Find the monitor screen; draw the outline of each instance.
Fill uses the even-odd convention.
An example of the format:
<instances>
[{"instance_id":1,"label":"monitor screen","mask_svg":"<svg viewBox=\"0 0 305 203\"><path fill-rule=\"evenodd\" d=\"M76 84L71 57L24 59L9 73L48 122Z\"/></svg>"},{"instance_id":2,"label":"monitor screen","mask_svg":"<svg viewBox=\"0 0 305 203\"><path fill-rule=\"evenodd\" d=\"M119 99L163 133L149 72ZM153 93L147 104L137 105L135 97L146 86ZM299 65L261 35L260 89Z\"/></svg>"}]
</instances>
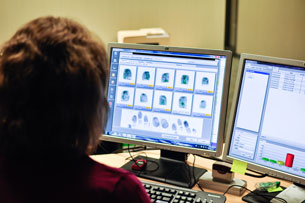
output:
<instances>
[{"instance_id":1,"label":"monitor screen","mask_svg":"<svg viewBox=\"0 0 305 203\"><path fill-rule=\"evenodd\" d=\"M223 51L155 46L132 44L121 44L115 43L109 45L110 61L110 74L108 92L108 99L110 111L103 139L131 143L148 145L161 148L198 154L207 153L211 155L220 155L222 147L223 132L227 99L231 60L231 51Z\"/></svg>"},{"instance_id":2,"label":"monitor screen","mask_svg":"<svg viewBox=\"0 0 305 203\"><path fill-rule=\"evenodd\" d=\"M298 183L305 184L305 141L304 137L305 127L305 63L300 61L242 54L239 67L240 75L237 80L241 83L237 86L234 102L236 102L235 108L229 123L230 129L226 142L227 143L226 152L227 159L238 159L248 163L248 168L255 169L282 178Z\"/></svg>"},{"instance_id":3,"label":"monitor screen","mask_svg":"<svg viewBox=\"0 0 305 203\"><path fill-rule=\"evenodd\" d=\"M190 188L195 184L205 171L204 169L186 165L186 153L217 156L221 154L223 140L231 63L231 51L210 50L189 48L168 47L151 45L111 43L109 47L110 59L110 73L108 89L109 115L103 139L109 141L149 146L161 149L161 155L160 159L139 156L135 158L142 163L144 158L147 163L145 170L138 172L135 159L125 164L122 168L133 172L138 176Z\"/></svg>"}]
</instances>

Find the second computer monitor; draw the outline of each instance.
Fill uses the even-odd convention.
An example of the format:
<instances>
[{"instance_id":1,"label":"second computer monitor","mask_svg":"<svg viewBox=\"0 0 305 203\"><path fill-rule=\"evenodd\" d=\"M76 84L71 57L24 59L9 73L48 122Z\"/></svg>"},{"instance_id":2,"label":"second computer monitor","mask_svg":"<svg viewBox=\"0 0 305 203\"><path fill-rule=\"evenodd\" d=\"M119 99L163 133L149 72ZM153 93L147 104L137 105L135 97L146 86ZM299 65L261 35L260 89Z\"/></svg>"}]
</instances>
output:
<instances>
[{"instance_id":1,"label":"second computer monitor","mask_svg":"<svg viewBox=\"0 0 305 203\"><path fill-rule=\"evenodd\" d=\"M238 159L248 163L248 168L257 170L288 180L305 185L305 141L304 137L305 129L305 62L303 61L284 59L265 56L242 54L240 60L239 75L237 79L240 84L237 87L235 92L233 113L229 123L229 129L227 137L225 154L227 160Z\"/></svg>"}]
</instances>

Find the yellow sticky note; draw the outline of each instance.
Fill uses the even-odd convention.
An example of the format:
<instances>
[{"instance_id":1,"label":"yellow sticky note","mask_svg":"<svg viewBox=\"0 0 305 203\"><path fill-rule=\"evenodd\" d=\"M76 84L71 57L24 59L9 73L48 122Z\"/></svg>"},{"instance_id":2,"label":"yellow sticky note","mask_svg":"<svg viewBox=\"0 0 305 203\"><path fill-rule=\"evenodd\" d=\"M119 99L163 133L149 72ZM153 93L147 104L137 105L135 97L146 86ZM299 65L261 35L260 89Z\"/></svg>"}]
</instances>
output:
<instances>
[{"instance_id":1,"label":"yellow sticky note","mask_svg":"<svg viewBox=\"0 0 305 203\"><path fill-rule=\"evenodd\" d=\"M279 186L280 187L272 187L267 189L267 190L269 193L274 192L278 192L283 191L283 188Z\"/></svg>"},{"instance_id":2,"label":"yellow sticky note","mask_svg":"<svg viewBox=\"0 0 305 203\"><path fill-rule=\"evenodd\" d=\"M231 172L235 172L241 174L245 174L245 172L247 168L247 163L242 161L237 160L233 160L231 171Z\"/></svg>"}]
</instances>

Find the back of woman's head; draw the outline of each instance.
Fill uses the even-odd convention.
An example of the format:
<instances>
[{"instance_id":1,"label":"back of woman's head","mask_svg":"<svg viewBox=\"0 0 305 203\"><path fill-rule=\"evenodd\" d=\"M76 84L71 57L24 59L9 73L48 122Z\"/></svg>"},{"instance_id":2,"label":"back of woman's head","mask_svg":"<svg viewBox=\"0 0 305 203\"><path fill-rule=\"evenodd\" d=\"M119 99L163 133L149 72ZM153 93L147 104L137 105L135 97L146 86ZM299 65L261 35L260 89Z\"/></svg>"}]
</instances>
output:
<instances>
[{"instance_id":1,"label":"back of woman's head","mask_svg":"<svg viewBox=\"0 0 305 203\"><path fill-rule=\"evenodd\" d=\"M99 137L103 130L107 115L106 86L108 73L106 55L103 45L93 40L89 32L81 25L69 19L64 18L44 17L33 20L18 30L12 38L2 46L0 57L0 150L4 153L13 153L22 150L28 152L38 152L42 150L68 150L72 149L82 152L88 152L96 146Z\"/></svg>"}]
</instances>

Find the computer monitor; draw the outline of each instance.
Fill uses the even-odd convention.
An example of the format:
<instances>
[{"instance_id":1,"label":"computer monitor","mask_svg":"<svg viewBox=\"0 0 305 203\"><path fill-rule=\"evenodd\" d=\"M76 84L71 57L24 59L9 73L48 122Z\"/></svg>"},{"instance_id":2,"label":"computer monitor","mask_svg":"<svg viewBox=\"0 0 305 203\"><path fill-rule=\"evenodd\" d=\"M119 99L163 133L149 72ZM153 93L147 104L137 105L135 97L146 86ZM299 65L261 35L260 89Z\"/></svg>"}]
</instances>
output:
<instances>
[{"instance_id":1,"label":"computer monitor","mask_svg":"<svg viewBox=\"0 0 305 203\"><path fill-rule=\"evenodd\" d=\"M145 170L138 171L132 169L132 161L122 167L139 176L190 188L206 170L186 165L185 162L187 153L214 156L219 156L222 152L223 139L231 62L232 55L230 51L161 46L153 45L110 43L109 48L110 60L110 75L108 89L108 99L110 110L103 140L154 147L161 149L161 158L157 160L147 157L139 157L148 161Z\"/></svg>"},{"instance_id":2,"label":"computer monitor","mask_svg":"<svg viewBox=\"0 0 305 203\"><path fill-rule=\"evenodd\" d=\"M267 174L305 185L305 141L304 137L305 129L305 62L303 61L284 59L265 56L261 56L246 54L241 54L237 84L233 101L232 113L229 120L229 128L226 139L225 155L225 159L229 161L233 159L237 159L248 163L248 168L263 172Z\"/></svg>"}]
</instances>

